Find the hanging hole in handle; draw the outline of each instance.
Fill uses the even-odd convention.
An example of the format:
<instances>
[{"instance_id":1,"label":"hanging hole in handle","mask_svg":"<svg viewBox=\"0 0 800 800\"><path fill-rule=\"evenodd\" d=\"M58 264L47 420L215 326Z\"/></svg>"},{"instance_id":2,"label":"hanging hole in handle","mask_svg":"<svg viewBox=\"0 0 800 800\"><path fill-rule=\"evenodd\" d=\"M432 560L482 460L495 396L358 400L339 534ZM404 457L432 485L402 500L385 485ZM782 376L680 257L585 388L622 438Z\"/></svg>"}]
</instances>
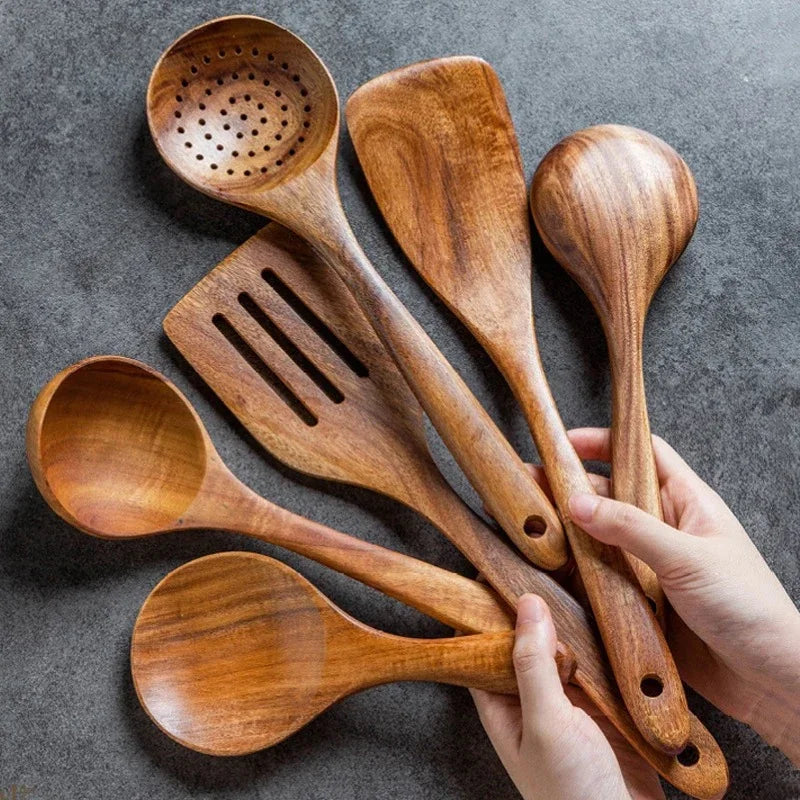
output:
<instances>
[{"instance_id":1,"label":"hanging hole in handle","mask_svg":"<svg viewBox=\"0 0 800 800\"><path fill-rule=\"evenodd\" d=\"M531 515L524 521L523 529L526 535L532 538L539 538L545 534L547 530L547 523L540 515Z\"/></svg>"},{"instance_id":2,"label":"hanging hole in handle","mask_svg":"<svg viewBox=\"0 0 800 800\"><path fill-rule=\"evenodd\" d=\"M665 688L662 681L657 675L647 675L641 679L640 688L643 694L648 697L653 698L660 696Z\"/></svg>"},{"instance_id":3,"label":"hanging hole in handle","mask_svg":"<svg viewBox=\"0 0 800 800\"><path fill-rule=\"evenodd\" d=\"M696 765L700 759L700 753L697 747L690 742L676 757L680 764L686 767L691 767Z\"/></svg>"},{"instance_id":4,"label":"hanging hole in handle","mask_svg":"<svg viewBox=\"0 0 800 800\"><path fill-rule=\"evenodd\" d=\"M658 611L657 603L652 597L646 596L646 599L654 615L657 615Z\"/></svg>"}]
</instances>

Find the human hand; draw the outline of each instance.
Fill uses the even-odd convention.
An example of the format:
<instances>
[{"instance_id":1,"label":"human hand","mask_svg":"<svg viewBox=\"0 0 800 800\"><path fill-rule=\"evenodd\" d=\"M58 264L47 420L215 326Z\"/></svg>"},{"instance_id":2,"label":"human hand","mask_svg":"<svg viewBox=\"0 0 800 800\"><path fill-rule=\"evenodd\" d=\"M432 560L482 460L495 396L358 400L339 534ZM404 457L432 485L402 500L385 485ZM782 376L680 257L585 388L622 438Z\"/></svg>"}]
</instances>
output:
<instances>
[{"instance_id":1,"label":"human hand","mask_svg":"<svg viewBox=\"0 0 800 800\"><path fill-rule=\"evenodd\" d=\"M590 796L606 800L663 800L664 796L656 773L628 745L579 690L569 687L566 694L558 676L555 660L556 635L549 609L542 599L534 595L524 595L518 603L514 659L520 697L494 694L478 690L471 690L482 723L507 771L525 800L583 800Z\"/></svg>"},{"instance_id":2,"label":"human hand","mask_svg":"<svg viewBox=\"0 0 800 800\"><path fill-rule=\"evenodd\" d=\"M800 613L725 502L703 482L667 443L655 436L653 442L664 514L664 523L635 507L600 496L609 492L608 482L593 478L599 495L575 495L570 502L571 516L582 529L604 543L617 545L646 562L655 571L674 612L668 621L670 644L683 679L725 713L747 723L772 744L783 750L798 765L800 760ZM585 460L610 461L610 432L605 429L580 429L569 432L578 455Z\"/></svg>"}]
</instances>

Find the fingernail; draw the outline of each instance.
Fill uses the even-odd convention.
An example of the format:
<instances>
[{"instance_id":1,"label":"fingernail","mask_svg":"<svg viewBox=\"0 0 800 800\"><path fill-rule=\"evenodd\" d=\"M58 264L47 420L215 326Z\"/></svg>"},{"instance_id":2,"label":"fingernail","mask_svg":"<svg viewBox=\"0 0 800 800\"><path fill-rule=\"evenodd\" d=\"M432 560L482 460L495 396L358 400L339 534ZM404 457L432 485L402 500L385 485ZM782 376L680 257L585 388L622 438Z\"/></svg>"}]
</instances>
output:
<instances>
[{"instance_id":1,"label":"fingernail","mask_svg":"<svg viewBox=\"0 0 800 800\"><path fill-rule=\"evenodd\" d=\"M599 503L600 499L597 495L591 494L575 494L570 497L569 502L570 511L574 519L581 522L590 522L592 519Z\"/></svg>"},{"instance_id":2,"label":"fingernail","mask_svg":"<svg viewBox=\"0 0 800 800\"><path fill-rule=\"evenodd\" d=\"M531 594L527 594L520 598L517 611L517 624L529 624L540 623L545 617L545 603L539 596Z\"/></svg>"}]
</instances>

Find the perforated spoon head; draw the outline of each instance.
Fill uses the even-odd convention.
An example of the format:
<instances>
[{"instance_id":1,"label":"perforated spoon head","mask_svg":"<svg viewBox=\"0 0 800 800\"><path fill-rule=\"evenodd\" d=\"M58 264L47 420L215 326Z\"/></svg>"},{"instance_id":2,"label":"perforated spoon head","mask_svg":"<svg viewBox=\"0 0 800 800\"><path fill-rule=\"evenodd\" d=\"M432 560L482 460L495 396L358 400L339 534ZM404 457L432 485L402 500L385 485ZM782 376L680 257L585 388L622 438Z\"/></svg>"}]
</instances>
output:
<instances>
[{"instance_id":1,"label":"perforated spoon head","mask_svg":"<svg viewBox=\"0 0 800 800\"><path fill-rule=\"evenodd\" d=\"M132 359L112 356L97 356L68 367L53 378L41 391L30 410L27 433L27 453L34 480L48 504L66 521L88 533L105 538L126 538L150 534L173 528L198 495L214 452L200 419L180 391L161 374Z\"/></svg>"},{"instance_id":2,"label":"perforated spoon head","mask_svg":"<svg viewBox=\"0 0 800 800\"><path fill-rule=\"evenodd\" d=\"M189 184L214 197L260 212L266 212L264 198L274 189L289 182L312 166L336 143L339 116L337 91L330 75L319 57L300 38L270 21L254 16L230 16L207 22L182 35L163 53L152 73L147 94L147 117L157 148L170 167Z\"/></svg>"},{"instance_id":3,"label":"perforated spoon head","mask_svg":"<svg viewBox=\"0 0 800 800\"><path fill-rule=\"evenodd\" d=\"M653 296L669 268L683 252L694 231L699 214L696 186L689 167L673 148L654 135L635 128L618 125L598 125L569 135L550 150L537 168L531 188L531 207L536 226L548 249L585 291L607 328L626 316L641 324Z\"/></svg>"}]
</instances>

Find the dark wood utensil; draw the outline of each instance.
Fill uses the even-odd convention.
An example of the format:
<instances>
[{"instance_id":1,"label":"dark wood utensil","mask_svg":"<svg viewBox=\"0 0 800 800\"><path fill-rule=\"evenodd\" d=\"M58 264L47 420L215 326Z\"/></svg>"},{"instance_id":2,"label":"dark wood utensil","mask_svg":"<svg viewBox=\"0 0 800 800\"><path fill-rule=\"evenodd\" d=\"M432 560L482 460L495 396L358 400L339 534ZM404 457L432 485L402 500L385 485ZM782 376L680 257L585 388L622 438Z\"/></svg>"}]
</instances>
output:
<instances>
[{"instance_id":1,"label":"dark wood utensil","mask_svg":"<svg viewBox=\"0 0 800 800\"><path fill-rule=\"evenodd\" d=\"M341 533L292 513L261 498L234 477L221 460L197 414L183 394L164 376L136 360L102 355L68 367L48 382L35 401L28 422L27 452L34 479L46 501L63 519L86 533L105 538L132 538L171 531L212 528L245 534L291 550L340 571L410 605L461 631L507 630L513 623L513 614L487 586L413 558Z\"/></svg>"},{"instance_id":2,"label":"dark wood utensil","mask_svg":"<svg viewBox=\"0 0 800 800\"><path fill-rule=\"evenodd\" d=\"M549 151L536 170L529 197L534 220L546 246L590 298L602 322L608 344L612 381L612 475L614 496L662 519L660 491L652 448L643 377L642 345L644 324L649 305L666 272L682 253L693 234L698 215L697 191L692 174L683 159L666 143L649 133L622 125L598 125L570 135ZM628 556L648 596L664 598L655 575L646 564Z\"/></svg>"},{"instance_id":3,"label":"dark wood utensil","mask_svg":"<svg viewBox=\"0 0 800 800\"><path fill-rule=\"evenodd\" d=\"M135 690L144 709L162 731L185 746L213 755L243 755L274 745L294 733L338 700L368 687L396 681L437 681L507 693L517 691L512 659L513 633L508 631L441 639L414 639L392 635L370 628L342 611L301 575L280 562L260 554L227 552L194 560L169 573L148 596L135 623L131 647L131 668ZM562 680L567 681L574 670L574 660L560 649L556 657Z\"/></svg>"},{"instance_id":4,"label":"dark wood utensil","mask_svg":"<svg viewBox=\"0 0 800 800\"><path fill-rule=\"evenodd\" d=\"M594 541L570 520L568 502L572 494L594 490L566 434L545 377L536 342L531 297L531 250L525 181L517 142L501 85L490 66L478 58L458 57L429 61L399 69L375 79L358 89L347 103L347 123L373 195L391 229L416 270L480 341L509 382L525 413L538 448L619 687L627 707L644 737L654 746L674 754L684 748L689 736L689 713L682 684L664 636L622 552Z\"/></svg>"},{"instance_id":5,"label":"dark wood utensil","mask_svg":"<svg viewBox=\"0 0 800 800\"><path fill-rule=\"evenodd\" d=\"M429 454L420 407L344 284L300 239L273 223L233 252L175 306L163 323L169 338L264 448L289 466L313 476L356 484L391 496L422 514L447 535L488 578L511 606L526 590L543 596L550 606L561 640L576 653L578 667L574 679L607 715L639 753L669 781L692 796L717 797L727 785L727 767L718 745L696 717L691 716L692 742L680 757L668 756L648 745L636 728L616 690L592 625L581 606L553 579L524 562L471 511L446 482ZM300 397L312 419L298 416Z\"/></svg>"},{"instance_id":6,"label":"dark wood utensil","mask_svg":"<svg viewBox=\"0 0 800 800\"><path fill-rule=\"evenodd\" d=\"M544 568L553 569L566 563L567 549L559 517L523 463L455 371L371 265L353 236L339 199L335 171L339 121L338 98L333 80L318 56L297 36L267 20L249 16L234 16L211 21L181 36L161 57L152 74L147 95L148 120L155 143L166 162L185 181L209 195L279 221L303 237L335 269L355 297L464 472L509 537L526 556Z\"/></svg>"}]
</instances>

